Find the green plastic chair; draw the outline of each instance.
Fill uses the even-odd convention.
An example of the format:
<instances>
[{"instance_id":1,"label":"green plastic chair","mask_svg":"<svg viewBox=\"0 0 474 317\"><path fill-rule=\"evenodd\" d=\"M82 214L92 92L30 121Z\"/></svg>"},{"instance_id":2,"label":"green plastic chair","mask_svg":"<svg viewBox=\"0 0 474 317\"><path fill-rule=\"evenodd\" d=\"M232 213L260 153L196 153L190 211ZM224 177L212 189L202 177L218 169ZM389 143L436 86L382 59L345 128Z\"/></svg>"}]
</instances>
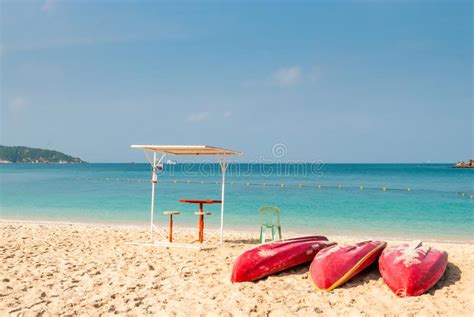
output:
<instances>
[{"instance_id":1,"label":"green plastic chair","mask_svg":"<svg viewBox=\"0 0 474 317\"><path fill-rule=\"evenodd\" d=\"M260 243L265 243L266 239L266 229L271 227L272 233L272 241L276 241L275 236L278 231L278 237L280 241L282 238L280 219L280 210L278 207L270 206L265 206L261 207L259 211L262 216L262 220L260 236Z\"/></svg>"}]
</instances>

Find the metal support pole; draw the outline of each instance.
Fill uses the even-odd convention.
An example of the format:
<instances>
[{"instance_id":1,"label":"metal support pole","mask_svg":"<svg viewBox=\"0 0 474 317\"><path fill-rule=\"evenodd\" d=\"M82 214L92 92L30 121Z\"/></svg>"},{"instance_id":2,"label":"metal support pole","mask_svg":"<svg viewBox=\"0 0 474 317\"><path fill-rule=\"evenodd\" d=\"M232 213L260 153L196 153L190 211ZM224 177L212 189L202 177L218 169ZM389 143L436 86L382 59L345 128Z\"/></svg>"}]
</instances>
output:
<instances>
[{"instance_id":1,"label":"metal support pole","mask_svg":"<svg viewBox=\"0 0 474 317\"><path fill-rule=\"evenodd\" d=\"M223 158L220 163L221 169L222 178L221 197L221 214L220 235L220 243L222 246L223 242L223 236L224 216L224 212L225 192L225 176L228 165L228 164L225 158Z\"/></svg>"},{"instance_id":2,"label":"metal support pole","mask_svg":"<svg viewBox=\"0 0 474 317\"><path fill-rule=\"evenodd\" d=\"M157 158L157 154L155 151L153 155L152 172L152 177L151 181L152 185L151 202L150 219L150 239L152 242L154 241L153 234L154 209L155 197L155 186L157 182L157 177L156 170L157 166L156 165Z\"/></svg>"}]
</instances>

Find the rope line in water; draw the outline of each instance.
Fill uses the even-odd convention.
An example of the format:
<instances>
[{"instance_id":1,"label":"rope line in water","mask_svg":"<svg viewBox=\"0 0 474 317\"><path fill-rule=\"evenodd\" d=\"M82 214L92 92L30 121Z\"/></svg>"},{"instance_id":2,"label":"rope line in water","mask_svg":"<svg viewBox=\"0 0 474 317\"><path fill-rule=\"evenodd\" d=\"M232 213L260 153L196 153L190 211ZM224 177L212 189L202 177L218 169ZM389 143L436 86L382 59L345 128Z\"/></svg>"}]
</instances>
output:
<instances>
[{"instance_id":1,"label":"rope line in water","mask_svg":"<svg viewBox=\"0 0 474 317\"><path fill-rule=\"evenodd\" d=\"M240 185L251 186L274 187L304 188L332 189L358 189L362 190L367 189L367 190L398 191L411 191L411 188L391 188L383 187L379 188L373 187L366 187L362 186L358 187L353 186L333 185L325 185L319 184L315 185L305 184L297 184L291 183L287 184L283 183L270 183L234 182L225 182L226 185ZM194 181L188 180L184 181L176 180L160 180L159 183L184 184L222 184L218 181ZM128 181L145 182L150 181L147 179L139 179L117 178L105 178L106 181ZM96 178L91 180L97 180Z\"/></svg>"},{"instance_id":2,"label":"rope line in water","mask_svg":"<svg viewBox=\"0 0 474 317\"><path fill-rule=\"evenodd\" d=\"M226 185L241 185L249 187L252 186L269 187L292 188L304 188L327 189L359 189L360 191L367 190L388 192L386 191L410 192L414 190L411 187L403 188L373 187L357 186L329 185L318 184L286 183L264 183L242 182L230 181L232 182L225 182ZM216 185L221 183L218 181L209 181L177 180L160 180L159 183L176 184L214 184ZM135 182L149 182L149 179L125 178L107 178L103 179L91 178L86 178L86 180L95 180ZM463 192L456 192L459 196L474 199L474 194L470 194ZM426 191L441 192L441 191L425 189L416 189L416 191Z\"/></svg>"}]
</instances>

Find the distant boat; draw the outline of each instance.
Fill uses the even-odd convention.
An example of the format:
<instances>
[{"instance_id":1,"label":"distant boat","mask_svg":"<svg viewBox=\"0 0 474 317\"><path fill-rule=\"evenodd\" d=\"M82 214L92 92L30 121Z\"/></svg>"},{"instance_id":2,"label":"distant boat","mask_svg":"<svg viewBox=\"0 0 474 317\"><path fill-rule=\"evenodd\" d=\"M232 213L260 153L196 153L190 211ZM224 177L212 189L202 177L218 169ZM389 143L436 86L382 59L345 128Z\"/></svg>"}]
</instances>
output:
<instances>
[{"instance_id":1,"label":"distant boat","mask_svg":"<svg viewBox=\"0 0 474 317\"><path fill-rule=\"evenodd\" d=\"M175 160L168 159L166 162L166 164L171 165L176 165L177 163L177 161Z\"/></svg>"}]
</instances>

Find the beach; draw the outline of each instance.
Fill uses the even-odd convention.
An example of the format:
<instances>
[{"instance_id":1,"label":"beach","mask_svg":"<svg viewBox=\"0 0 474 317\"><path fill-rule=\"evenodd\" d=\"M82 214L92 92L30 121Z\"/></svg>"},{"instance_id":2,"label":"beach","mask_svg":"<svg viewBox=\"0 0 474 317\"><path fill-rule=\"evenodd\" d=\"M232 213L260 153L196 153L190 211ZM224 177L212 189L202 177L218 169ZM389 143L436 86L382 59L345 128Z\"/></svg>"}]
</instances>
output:
<instances>
[{"instance_id":1,"label":"beach","mask_svg":"<svg viewBox=\"0 0 474 317\"><path fill-rule=\"evenodd\" d=\"M116 1L0 0L0 116L0 316L306 316L474 316L474 272L473 41L473 1L184 1ZM263 232L279 243L261 244Z\"/></svg>"},{"instance_id":2,"label":"beach","mask_svg":"<svg viewBox=\"0 0 474 317\"><path fill-rule=\"evenodd\" d=\"M146 228L99 225L69 224L45 224L0 222L0 256L1 260L0 281L0 315L35 315L39 314L56 315L109 315L118 314L141 315L149 314L185 316L205 315L233 316L250 315L255 316L362 315L443 315L464 316L471 315L473 310L474 246L471 242L428 242L428 246L447 251L449 255L449 264L444 276L429 292L419 297L397 298L384 283L376 267L370 268L343 286L329 293L315 290L308 277L309 263L252 283L231 284L230 277L233 262L239 254L257 244L258 232L229 232L224 235L224 246L202 251L184 249L137 246L129 242L147 240L150 234ZM186 242L196 241L197 233L184 228L175 228L175 239ZM342 244L361 241L353 238L329 236L330 239ZM406 241L387 240L389 246Z\"/></svg>"}]
</instances>

